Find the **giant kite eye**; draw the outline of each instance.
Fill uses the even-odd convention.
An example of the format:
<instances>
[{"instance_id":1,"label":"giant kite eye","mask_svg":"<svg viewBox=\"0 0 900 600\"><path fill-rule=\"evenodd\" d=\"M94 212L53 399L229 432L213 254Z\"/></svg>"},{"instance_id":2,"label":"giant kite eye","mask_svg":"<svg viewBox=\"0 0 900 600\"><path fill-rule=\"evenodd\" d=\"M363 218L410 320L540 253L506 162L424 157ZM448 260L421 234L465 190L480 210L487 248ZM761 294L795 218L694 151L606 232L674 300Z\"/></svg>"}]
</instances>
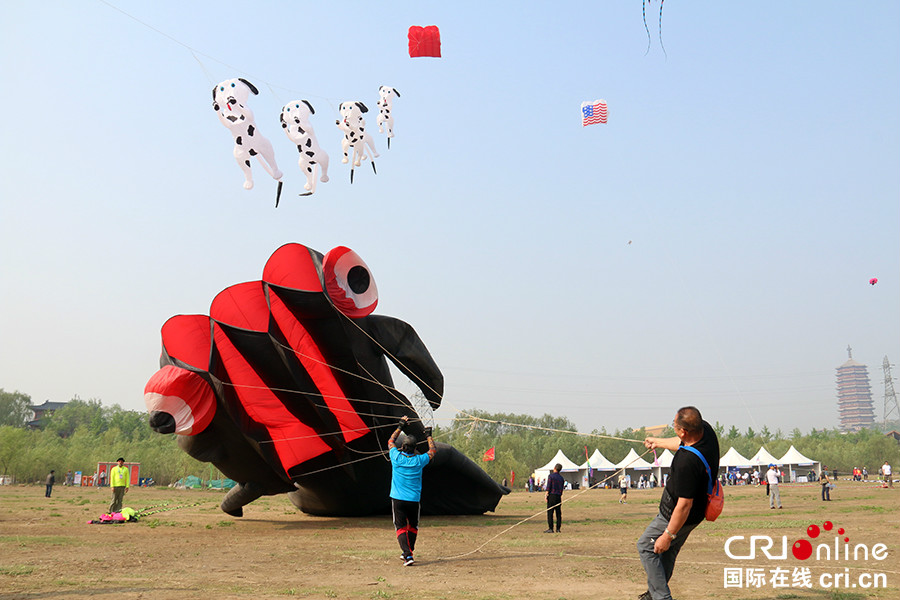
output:
<instances>
[{"instance_id":1,"label":"giant kite eye","mask_svg":"<svg viewBox=\"0 0 900 600\"><path fill-rule=\"evenodd\" d=\"M341 246L330 250L324 257L323 266L326 291L334 305L344 314L350 317L357 318L369 315L376 308L378 298L377 289L368 267L356 253L348 248Z\"/></svg>"},{"instance_id":2,"label":"giant kite eye","mask_svg":"<svg viewBox=\"0 0 900 600\"><path fill-rule=\"evenodd\" d=\"M206 429L216 412L216 401L212 390L204 379L195 373L172 365L167 365L155 373L148 382L145 388L145 403L151 416L151 426L161 433L175 433L181 435L195 435Z\"/></svg>"},{"instance_id":3,"label":"giant kite eye","mask_svg":"<svg viewBox=\"0 0 900 600\"><path fill-rule=\"evenodd\" d=\"M232 89L233 88L237 85L236 84L232 82L231 85Z\"/></svg>"}]
</instances>

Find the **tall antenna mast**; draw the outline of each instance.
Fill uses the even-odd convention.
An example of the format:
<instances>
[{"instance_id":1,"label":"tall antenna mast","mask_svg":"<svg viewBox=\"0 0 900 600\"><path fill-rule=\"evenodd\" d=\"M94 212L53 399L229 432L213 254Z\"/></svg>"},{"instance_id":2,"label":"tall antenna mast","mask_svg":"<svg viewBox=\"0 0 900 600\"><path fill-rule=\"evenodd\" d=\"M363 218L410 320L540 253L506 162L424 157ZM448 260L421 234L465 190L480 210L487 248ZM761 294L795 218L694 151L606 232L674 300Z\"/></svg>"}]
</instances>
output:
<instances>
[{"instance_id":1,"label":"tall antenna mast","mask_svg":"<svg viewBox=\"0 0 900 600\"><path fill-rule=\"evenodd\" d=\"M884 393L884 421L885 426L889 420L900 420L900 407L894 390L893 379L891 372L891 365L886 355L883 361L884 383L885 392Z\"/></svg>"}]
</instances>

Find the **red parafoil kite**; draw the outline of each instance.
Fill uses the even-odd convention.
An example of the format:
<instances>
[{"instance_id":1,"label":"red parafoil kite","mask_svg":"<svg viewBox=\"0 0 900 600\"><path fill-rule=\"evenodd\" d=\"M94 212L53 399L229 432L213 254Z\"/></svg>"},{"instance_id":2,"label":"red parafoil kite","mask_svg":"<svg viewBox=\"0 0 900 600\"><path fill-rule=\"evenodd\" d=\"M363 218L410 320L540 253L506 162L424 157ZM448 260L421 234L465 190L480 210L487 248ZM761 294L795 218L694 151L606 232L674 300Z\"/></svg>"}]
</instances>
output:
<instances>
[{"instance_id":1,"label":"red parafoil kite","mask_svg":"<svg viewBox=\"0 0 900 600\"><path fill-rule=\"evenodd\" d=\"M368 268L354 251L340 246L323 255L300 244L286 244L269 257L260 280L233 285L215 296L208 315L176 315L163 325L161 367L144 389L152 429L162 434L176 433L180 447L197 460L213 463L226 476L239 483L225 497L220 508L228 514L241 517L244 506L263 495L286 494L304 512L335 517L389 513L390 463L383 458L391 432L402 415L410 419L406 431L423 442L424 426L407 398L395 390L386 358L418 385L432 408L440 407L444 376L412 326L398 319L372 314L379 298ZM424 473L421 510L426 514L480 514L493 509L508 489L494 482L482 469L451 446L439 443L436 456Z\"/></svg>"},{"instance_id":2,"label":"red parafoil kite","mask_svg":"<svg viewBox=\"0 0 900 600\"><path fill-rule=\"evenodd\" d=\"M440 32L438 26L426 26L428 27L412 26L408 29L409 51L409 57L441 57L441 49Z\"/></svg>"},{"instance_id":3,"label":"red parafoil kite","mask_svg":"<svg viewBox=\"0 0 900 600\"><path fill-rule=\"evenodd\" d=\"M878 279L877 278L873 278L869 280L870 285L875 285L878 281Z\"/></svg>"}]
</instances>

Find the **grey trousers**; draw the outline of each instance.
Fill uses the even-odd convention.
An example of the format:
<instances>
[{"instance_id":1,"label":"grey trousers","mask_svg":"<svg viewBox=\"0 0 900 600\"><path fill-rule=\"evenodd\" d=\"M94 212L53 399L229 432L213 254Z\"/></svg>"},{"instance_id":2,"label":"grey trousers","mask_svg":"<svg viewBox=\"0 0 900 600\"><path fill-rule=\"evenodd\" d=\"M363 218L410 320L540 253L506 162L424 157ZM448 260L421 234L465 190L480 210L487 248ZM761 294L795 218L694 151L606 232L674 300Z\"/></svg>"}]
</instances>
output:
<instances>
[{"instance_id":1,"label":"grey trousers","mask_svg":"<svg viewBox=\"0 0 900 600\"><path fill-rule=\"evenodd\" d=\"M769 498L770 500L770 507L775 507L777 503L777 508L781 508L782 506L778 484L770 484L769 488L770 488Z\"/></svg>"},{"instance_id":2,"label":"grey trousers","mask_svg":"<svg viewBox=\"0 0 900 600\"><path fill-rule=\"evenodd\" d=\"M698 524L684 525L677 534L676 539L672 541L669 549L665 552L658 554L654 552L654 544L659 535L663 535L669 521L659 513L651 522L637 542L637 547L642 564L647 575L648 589L653 600L672 600L668 584L673 573L676 559L679 552L691 532Z\"/></svg>"}]
</instances>

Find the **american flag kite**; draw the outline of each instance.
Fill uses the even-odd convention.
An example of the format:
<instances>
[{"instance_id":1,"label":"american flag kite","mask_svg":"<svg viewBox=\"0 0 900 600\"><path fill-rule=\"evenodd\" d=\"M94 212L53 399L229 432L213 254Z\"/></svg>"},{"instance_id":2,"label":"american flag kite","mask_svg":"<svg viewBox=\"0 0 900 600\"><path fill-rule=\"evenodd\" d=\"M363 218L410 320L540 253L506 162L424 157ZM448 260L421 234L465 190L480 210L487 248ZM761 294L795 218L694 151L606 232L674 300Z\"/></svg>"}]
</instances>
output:
<instances>
[{"instance_id":1,"label":"american flag kite","mask_svg":"<svg viewBox=\"0 0 900 600\"><path fill-rule=\"evenodd\" d=\"M599 123L606 124L608 114L606 101L601 99L593 102L583 102L581 106L583 115L582 122L584 127L586 126Z\"/></svg>"}]
</instances>

